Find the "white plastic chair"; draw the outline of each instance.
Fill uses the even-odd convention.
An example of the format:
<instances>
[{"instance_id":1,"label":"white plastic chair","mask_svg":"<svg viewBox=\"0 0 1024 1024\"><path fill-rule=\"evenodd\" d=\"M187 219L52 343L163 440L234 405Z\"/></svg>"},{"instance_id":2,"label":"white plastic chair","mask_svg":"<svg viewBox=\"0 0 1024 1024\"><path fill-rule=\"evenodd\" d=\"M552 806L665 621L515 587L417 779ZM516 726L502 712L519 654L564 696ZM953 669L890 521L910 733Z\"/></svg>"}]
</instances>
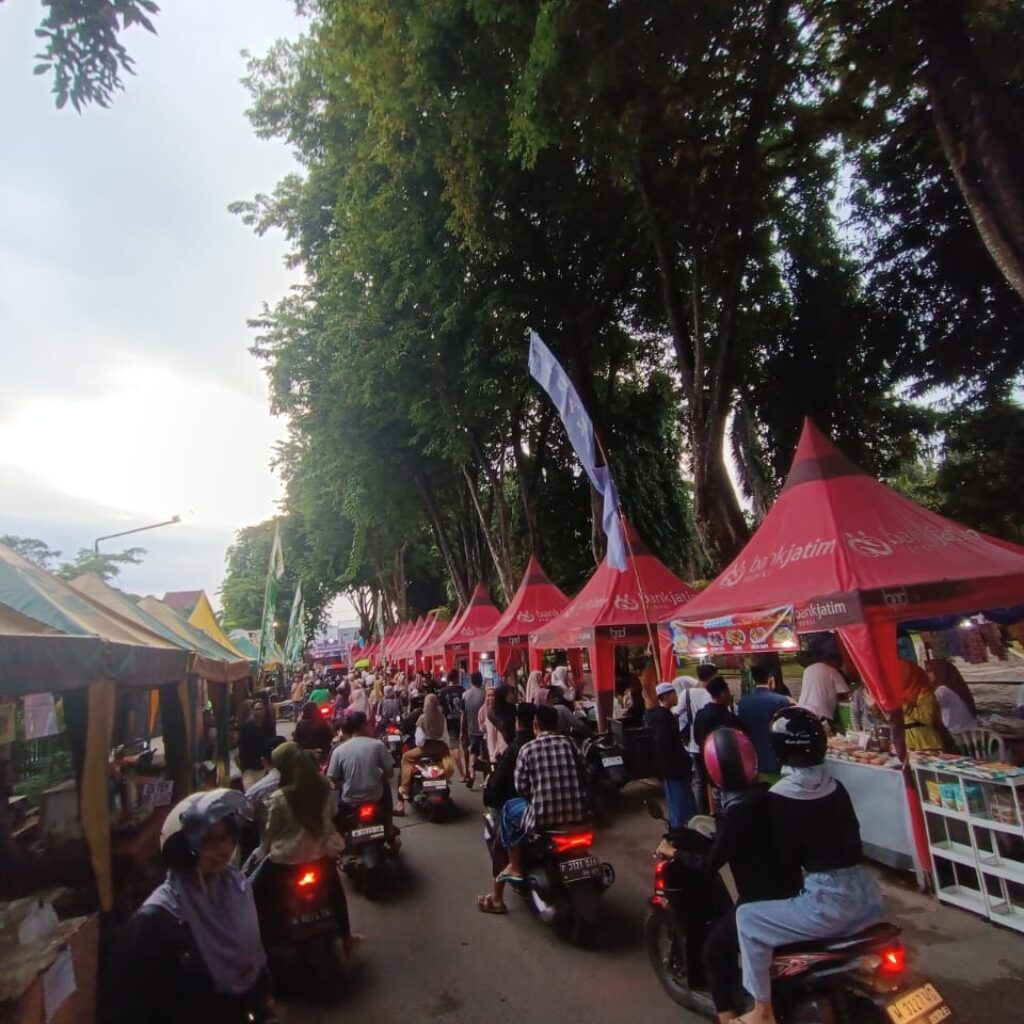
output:
<instances>
[{"instance_id":1,"label":"white plastic chair","mask_svg":"<svg viewBox=\"0 0 1024 1024\"><path fill-rule=\"evenodd\" d=\"M957 731L952 733L957 746L962 753L977 760L1005 762L1006 758L1005 742L1002 736L990 730L982 729Z\"/></svg>"}]
</instances>

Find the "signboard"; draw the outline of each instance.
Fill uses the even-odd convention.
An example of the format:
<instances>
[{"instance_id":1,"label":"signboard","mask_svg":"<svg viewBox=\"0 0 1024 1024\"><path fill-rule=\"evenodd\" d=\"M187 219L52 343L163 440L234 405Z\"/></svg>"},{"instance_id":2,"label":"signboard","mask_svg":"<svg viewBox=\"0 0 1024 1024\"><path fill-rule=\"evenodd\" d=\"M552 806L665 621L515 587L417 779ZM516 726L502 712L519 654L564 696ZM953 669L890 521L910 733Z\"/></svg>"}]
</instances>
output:
<instances>
[{"instance_id":1,"label":"signboard","mask_svg":"<svg viewBox=\"0 0 1024 1024\"><path fill-rule=\"evenodd\" d=\"M685 620L674 620L668 623L676 656L702 657L708 655L751 652L791 652L797 650L799 645L793 605L787 605L711 619L691 621Z\"/></svg>"},{"instance_id":2,"label":"signboard","mask_svg":"<svg viewBox=\"0 0 1024 1024\"><path fill-rule=\"evenodd\" d=\"M168 805L172 801L174 784L172 780L161 780L145 783L142 788L140 802L154 808Z\"/></svg>"}]
</instances>

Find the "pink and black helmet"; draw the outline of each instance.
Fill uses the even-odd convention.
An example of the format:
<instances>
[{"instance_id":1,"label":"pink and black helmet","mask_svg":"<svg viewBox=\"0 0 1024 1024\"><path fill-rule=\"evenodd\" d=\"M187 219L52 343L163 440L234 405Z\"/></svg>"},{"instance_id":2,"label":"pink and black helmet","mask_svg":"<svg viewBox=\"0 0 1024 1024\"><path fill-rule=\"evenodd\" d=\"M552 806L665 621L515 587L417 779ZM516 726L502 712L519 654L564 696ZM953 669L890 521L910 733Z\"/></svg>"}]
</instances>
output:
<instances>
[{"instance_id":1,"label":"pink and black helmet","mask_svg":"<svg viewBox=\"0 0 1024 1024\"><path fill-rule=\"evenodd\" d=\"M747 789L757 781L758 769L756 751L749 737L739 730L723 726L711 733L705 741L703 751L706 770L714 785L722 790L731 791Z\"/></svg>"}]
</instances>

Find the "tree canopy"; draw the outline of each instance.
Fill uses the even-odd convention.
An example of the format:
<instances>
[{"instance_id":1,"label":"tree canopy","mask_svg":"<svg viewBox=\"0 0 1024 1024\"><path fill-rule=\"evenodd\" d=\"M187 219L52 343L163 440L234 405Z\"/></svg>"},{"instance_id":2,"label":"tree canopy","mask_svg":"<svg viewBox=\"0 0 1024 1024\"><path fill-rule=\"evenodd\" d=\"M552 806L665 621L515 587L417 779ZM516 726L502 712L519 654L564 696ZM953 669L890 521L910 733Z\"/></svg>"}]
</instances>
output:
<instances>
[{"instance_id":1,"label":"tree canopy","mask_svg":"<svg viewBox=\"0 0 1024 1024\"><path fill-rule=\"evenodd\" d=\"M283 230L306 280L257 320L254 353L267 364L275 410L289 417L290 438L278 454L288 486L287 512L303 525L312 579L326 591L363 586L394 616L426 610L410 587L433 600L442 581L453 607L482 579L507 600L531 550L567 590L580 585L603 550L592 496L547 399L526 375L526 328L536 329L566 366L606 447L629 517L658 554L685 577L703 576L735 554L779 487L803 417L809 414L867 469L890 481L905 479L922 443L939 429L935 413L914 398L939 393L949 405L1005 398L1021 375L1023 331L1012 276L1001 270L932 115L937 93L916 8L826 0L558 2L309 2L310 32L250 62L251 119L258 135L287 142L303 168L271 192L233 206L257 231ZM1011 4L961 4L974 59L1021 26ZM1019 55L998 64L1009 102L997 112L1007 132L1021 126L1015 92L1023 80Z\"/></svg>"}]
</instances>

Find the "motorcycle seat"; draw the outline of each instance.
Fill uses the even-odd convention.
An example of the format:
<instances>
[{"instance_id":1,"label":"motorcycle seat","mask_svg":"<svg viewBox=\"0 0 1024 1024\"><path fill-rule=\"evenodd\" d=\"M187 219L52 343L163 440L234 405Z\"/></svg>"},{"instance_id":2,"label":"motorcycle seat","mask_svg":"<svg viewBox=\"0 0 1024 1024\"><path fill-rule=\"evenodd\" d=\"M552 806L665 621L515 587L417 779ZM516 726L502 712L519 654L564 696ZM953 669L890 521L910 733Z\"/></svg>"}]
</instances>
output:
<instances>
[{"instance_id":1,"label":"motorcycle seat","mask_svg":"<svg viewBox=\"0 0 1024 1024\"><path fill-rule=\"evenodd\" d=\"M774 952L775 957L814 952L828 952L854 955L868 952L898 940L902 930L896 925L886 922L880 922L856 933L827 939L805 940L777 947Z\"/></svg>"}]
</instances>

